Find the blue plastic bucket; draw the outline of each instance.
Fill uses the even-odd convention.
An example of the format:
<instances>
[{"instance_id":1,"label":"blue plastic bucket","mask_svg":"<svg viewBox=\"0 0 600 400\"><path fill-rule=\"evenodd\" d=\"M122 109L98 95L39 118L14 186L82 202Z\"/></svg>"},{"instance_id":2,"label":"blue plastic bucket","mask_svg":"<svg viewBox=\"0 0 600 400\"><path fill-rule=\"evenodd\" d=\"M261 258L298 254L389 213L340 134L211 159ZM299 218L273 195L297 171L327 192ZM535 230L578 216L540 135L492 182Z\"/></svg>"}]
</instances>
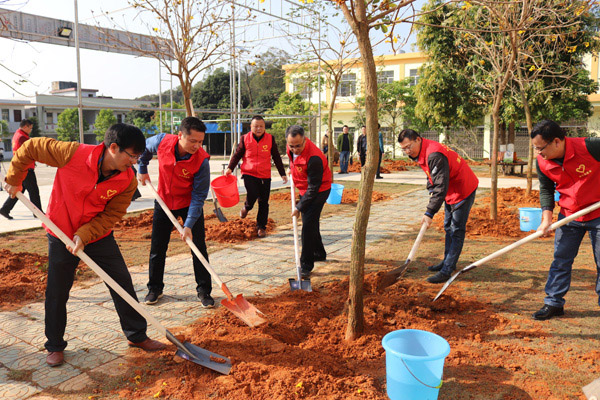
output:
<instances>
[{"instance_id":1,"label":"blue plastic bucket","mask_svg":"<svg viewBox=\"0 0 600 400\"><path fill-rule=\"evenodd\" d=\"M331 184L331 190L329 195L326 201L329 204L339 204L341 203L344 187L343 185L335 183Z\"/></svg>"},{"instance_id":2,"label":"blue plastic bucket","mask_svg":"<svg viewBox=\"0 0 600 400\"><path fill-rule=\"evenodd\" d=\"M386 370L387 394L391 400L437 400L442 382L443 370L445 358L450 352L450 346L446 340L440 336L426 331L410 329L404 329L391 332L384 336L382 344L386 352Z\"/></svg>"},{"instance_id":3,"label":"blue plastic bucket","mask_svg":"<svg viewBox=\"0 0 600 400\"><path fill-rule=\"evenodd\" d=\"M557 202L560 200L560 193L557 191L555 191L554 196L554 201Z\"/></svg>"},{"instance_id":4,"label":"blue plastic bucket","mask_svg":"<svg viewBox=\"0 0 600 400\"><path fill-rule=\"evenodd\" d=\"M532 230L536 230L541 223L542 216L542 212L541 208L523 207L525 208L519 208L520 218L520 230L524 232L528 232Z\"/></svg>"}]
</instances>

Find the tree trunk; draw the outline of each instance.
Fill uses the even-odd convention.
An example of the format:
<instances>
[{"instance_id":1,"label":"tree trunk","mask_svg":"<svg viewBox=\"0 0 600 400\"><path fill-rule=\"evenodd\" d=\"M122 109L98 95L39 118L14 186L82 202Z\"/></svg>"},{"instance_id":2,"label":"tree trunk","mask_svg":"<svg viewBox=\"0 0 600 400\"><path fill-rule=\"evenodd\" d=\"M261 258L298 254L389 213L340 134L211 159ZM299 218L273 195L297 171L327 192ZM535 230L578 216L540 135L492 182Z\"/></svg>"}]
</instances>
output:
<instances>
[{"instance_id":1,"label":"tree trunk","mask_svg":"<svg viewBox=\"0 0 600 400\"><path fill-rule=\"evenodd\" d=\"M363 63L363 71L365 86L365 103L367 138L367 153L366 164L361 170L361 179L358 202L353 231L353 237L351 249L351 257L348 308L348 323L345 336L346 340L351 341L361 336L364 331L363 291L364 277L365 244L372 197L373 185L377 167L379 147L378 140L377 90L376 69L367 23L359 22L352 27L356 36ZM360 8L365 7L361 3Z\"/></svg>"},{"instance_id":2,"label":"tree trunk","mask_svg":"<svg viewBox=\"0 0 600 400\"><path fill-rule=\"evenodd\" d=\"M500 127L499 107L494 107L492 115L494 127L492 139L491 173L490 214L490 220L497 220L497 188L498 172L497 168L498 162L497 163L498 155L497 157L498 149L498 143Z\"/></svg>"}]
</instances>

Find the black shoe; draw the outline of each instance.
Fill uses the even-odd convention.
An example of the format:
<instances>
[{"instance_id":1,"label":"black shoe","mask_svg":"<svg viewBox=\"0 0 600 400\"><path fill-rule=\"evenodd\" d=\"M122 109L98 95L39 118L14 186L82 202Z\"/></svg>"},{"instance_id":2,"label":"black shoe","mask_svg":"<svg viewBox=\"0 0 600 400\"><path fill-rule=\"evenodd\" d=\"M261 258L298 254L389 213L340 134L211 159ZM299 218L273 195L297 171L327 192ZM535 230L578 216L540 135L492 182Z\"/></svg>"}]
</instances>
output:
<instances>
[{"instance_id":1,"label":"black shoe","mask_svg":"<svg viewBox=\"0 0 600 400\"><path fill-rule=\"evenodd\" d=\"M13 220L13 217L8 214L10 213L3 210L0 210L0 215L1 215L9 220Z\"/></svg>"},{"instance_id":2,"label":"black shoe","mask_svg":"<svg viewBox=\"0 0 600 400\"><path fill-rule=\"evenodd\" d=\"M376 176L376 179L383 179L383 177L381 176Z\"/></svg>"},{"instance_id":3,"label":"black shoe","mask_svg":"<svg viewBox=\"0 0 600 400\"><path fill-rule=\"evenodd\" d=\"M246 206L242 206L241 210L240 211L240 218L245 219L248 213L248 212L245 207Z\"/></svg>"},{"instance_id":4,"label":"black shoe","mask_svg":"<svg viewBox=\"0 0 600 400\"><path fill-rule=\"evenodd\" d=\"M545 304L542 308L533 314L533 318L536 320L547 320L555 316L560 316L564 315L564 311L563 307L553 306Z\"/></svg>"},{"instance_id":5,"label":"black shoe","mask_svg":"<svg viewBox=\"0 0 600 400\"><path fill-rule=\"evenodd\" d=\"M153 291L149 291L144 300L145 304L149 305L156 304L158 301L163 295L164 294Z\"/></svg>"},{"instance_id":6,"label":"black shoe","mask_svg":"<svg viewBox=\"0 0 600 400\"><path fill-rule=\"evenodd\" d=\"M302 279L309 279L311 275L311 271L303 268L301 268L300 273Z\"/></svg>"},{"instance_id":7,"label":"black shoe","mask_svg":"<svg viewBox=\"0 0 600 400\"><path fill-rule=\"evenodd\" d=\"M444 264L443 261L436 265L433 265L429 266L426 268L430 271L435 272L441 271L441 268L442 270Z\"/></svg>"},{"instance_id":8,"label":"black shoe","mask_svg":"<svg viewBox=\"0 0 600 400\"><path fill-rule=\"evenodd\" d=\"M314 259L314 261L317 262L322 261L326 261L326 255L320 256L316 256L315 254Z\"/></svg>"},{"instance_id":9,"label":"black shoe","mask_svg":"<svg viewBox=\"0 0 600 400\"><path fill-rule=\"evenodd\" d=\"M430 283L443 283L450 279L451 275L450 275L443 273L441 271L436 274L426 279Z\"/></svg>"},{"instance_id":10,"label":"black shoe","mask_svg":"<svg viewBox=\"0 0 600 400\"><path fill-rule=\"evenodd\" d=\"M206 308L210 308L214 307L215 302L211 295L209 294L198 293L198 298L200 299L202 307Z\"/></svg>"}]
</instances>

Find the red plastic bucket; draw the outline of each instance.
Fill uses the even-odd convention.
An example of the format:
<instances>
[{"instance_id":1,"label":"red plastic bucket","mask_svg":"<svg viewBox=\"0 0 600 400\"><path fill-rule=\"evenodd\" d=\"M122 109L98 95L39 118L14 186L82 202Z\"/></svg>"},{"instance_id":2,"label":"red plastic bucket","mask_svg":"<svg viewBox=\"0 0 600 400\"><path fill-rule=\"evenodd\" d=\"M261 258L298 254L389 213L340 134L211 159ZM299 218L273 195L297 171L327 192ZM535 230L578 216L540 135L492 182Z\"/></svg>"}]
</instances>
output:
<instances>
[{"instance_id":1,"label":"red plastic bucket","mask_svg":"<svg viewBox=\"0 0 600 400\"><path fill-rule=\"evenodd\" d=\"M239 203L239 194L237 182L237 177L234 175L224 175L216 178L211 182L211 186L215 194L220 205L225 208L232 207Z\"/></svg>"}]
</instances>

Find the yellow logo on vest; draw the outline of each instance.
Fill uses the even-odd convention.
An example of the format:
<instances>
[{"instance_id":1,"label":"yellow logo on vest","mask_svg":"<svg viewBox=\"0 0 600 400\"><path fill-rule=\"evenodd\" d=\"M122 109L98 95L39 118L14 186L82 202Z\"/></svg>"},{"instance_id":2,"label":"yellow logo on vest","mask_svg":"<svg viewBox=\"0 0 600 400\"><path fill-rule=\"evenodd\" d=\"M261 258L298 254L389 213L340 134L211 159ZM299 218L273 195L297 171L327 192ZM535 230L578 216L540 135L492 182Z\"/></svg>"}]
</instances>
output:
<instances>
[{"instance_id":1,"label":"yellow logo on vest","mask_svg":"<svg viewBox=\"0 0 600 400\"><path fill-rule=\"evenodd\" d=\"M108 189L105 196L102 196L101 194L100 198L104 200L109 200L118 193L118 191L113 189Z\"/></svg>"},{"instance_id":2,"label":"yellow logo on vest","mask_svg":"<svg viewBox=\"0 0 600 400\"><path fill-rule=\"evenodd\" d=\"M296 166L296 168L298 172L302 172L302 170L303 170L301 166Z\"/></svg>"},{"instance_id":3,"label":"yellow logo on vest","mask_svg":"<svg viewBox=\"0 0 600 400\"><path fill-rule=\"evenodd\" d=\"M263 145L262 147L262 151L268 151L268 145Z\"/></svg>"},{"instance_id":4,"label":"yellow logo on vest","mask_svg":"<svg viewBox=\"0 0 600 400\"><path fill-rule=\"evenodd\" d=\"M576 172L579 173L579 178L583 177L592 173L592 170L586 170L586 166L584 164L580 164L576 169Z\"/></svg>"},{"instance_id":5,"label":"yellow logo on vest","mask_svg":"<svg viewBox=\"0 0 600 400\"><path fill-rule=\"evenodd\" d=\"M190 179L192 176L190 172L184 168L181 169L181 174L180 172L179 177L181 177L185 179Z\"/></svg>"}]
</instances>

